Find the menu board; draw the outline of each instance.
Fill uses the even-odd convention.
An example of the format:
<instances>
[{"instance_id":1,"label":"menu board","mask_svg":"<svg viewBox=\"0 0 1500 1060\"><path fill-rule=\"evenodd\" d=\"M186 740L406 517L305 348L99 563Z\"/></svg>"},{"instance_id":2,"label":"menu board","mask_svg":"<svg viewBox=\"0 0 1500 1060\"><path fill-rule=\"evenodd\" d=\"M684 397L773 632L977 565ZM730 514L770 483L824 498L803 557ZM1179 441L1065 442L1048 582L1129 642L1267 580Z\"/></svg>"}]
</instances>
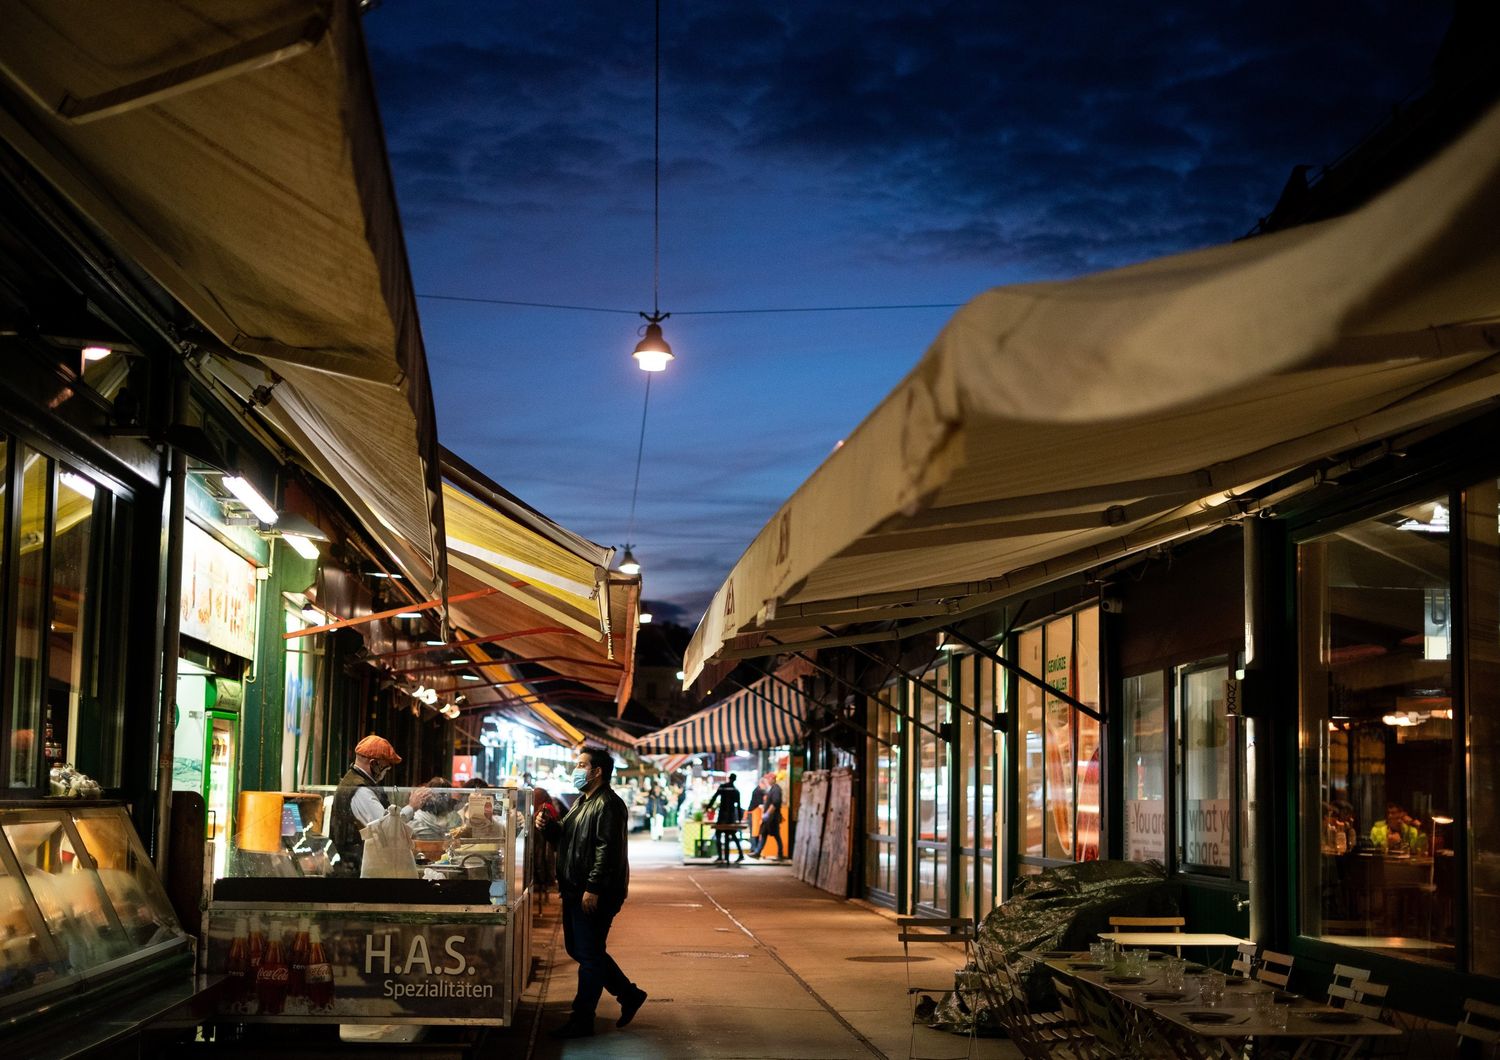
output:
<instances>
[{"instance_id":1,"label":"menu board","mask_svg":"<svg viewBox=\"0 0 1500 1060\"><path fill-rule=\"evenodd\" d=\"M182 633L244 658L254 658L257 588L256 567L189 520L185 523L180 621Z\"/></svg>"}]
</instances>

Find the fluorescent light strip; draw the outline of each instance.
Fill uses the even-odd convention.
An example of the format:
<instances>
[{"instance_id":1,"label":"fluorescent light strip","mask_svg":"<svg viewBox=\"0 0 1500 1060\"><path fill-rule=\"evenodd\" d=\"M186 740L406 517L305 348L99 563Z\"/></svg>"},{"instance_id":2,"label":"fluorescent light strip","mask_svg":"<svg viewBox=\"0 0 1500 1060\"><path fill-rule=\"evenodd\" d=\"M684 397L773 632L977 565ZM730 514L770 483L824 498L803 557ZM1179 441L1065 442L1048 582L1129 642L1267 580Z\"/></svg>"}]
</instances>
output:
<instances>
[{"instance_id":1,"label":"fluorescent light strip","mask_svg":"<svg viewBox=\"0 0 1500 1060\"><path fill-rule=\"evenodd\" d=\"M309 560L316 560L320 558L320 553L316 544L306 536L295 534L283 534L282 539L290 548L303 558Z\"/></svg>"},{"instance_id":2,"label":"fluorescent light strip","mask_svg":"<svg viewBox=\"0 0 1500 1060\"><path fill-rule=\"evenodd\" d=\"M227 475L222 478L223 484L234 496L248 507L263 524L273 525L279 520L279 514L255 488L244 477L237 475Z\"/></svg>"}]
</instances>

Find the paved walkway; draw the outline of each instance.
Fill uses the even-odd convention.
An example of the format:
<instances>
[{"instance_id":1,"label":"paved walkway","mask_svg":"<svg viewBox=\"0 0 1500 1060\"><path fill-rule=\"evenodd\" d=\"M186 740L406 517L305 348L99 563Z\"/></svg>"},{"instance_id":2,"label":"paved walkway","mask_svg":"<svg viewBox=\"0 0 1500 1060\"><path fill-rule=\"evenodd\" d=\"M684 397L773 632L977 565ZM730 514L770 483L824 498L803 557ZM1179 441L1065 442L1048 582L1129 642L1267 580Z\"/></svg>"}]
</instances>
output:
<instances>
[{"instance_id":1,"label":"paved walkway","mask_svg":"<svg viewBox=\"0 0 1500 1060\"><path fill-rule=\"evenodd\" d=\"M528 991L514 1028L490 1036L494 1055L581 1058L833 1058L907 1057L909 1045L905 969L893 919L859 903L843 901L795 880L789 865L751 864L726 869L700 864L684 865L676 842L633 838L631 896L611 931L610 950L626 973L651 995L629 1029L614 1028L618 1008L607 994L600 1008L595 1038L561 1042L545 1033L565 1019L576 982L576 966L563 951L555 897L536 929L535 944L540 972ZM951 970L962 962L957 950L931 945L929 959L909 966L917 982L951 982ZM918 1029L917 1054L960 1058L967 1052L966 1038ZM985 1058L1019 1056L1008 1042L981 1039L973 1055Z\"/></svg>"}]
</instances>

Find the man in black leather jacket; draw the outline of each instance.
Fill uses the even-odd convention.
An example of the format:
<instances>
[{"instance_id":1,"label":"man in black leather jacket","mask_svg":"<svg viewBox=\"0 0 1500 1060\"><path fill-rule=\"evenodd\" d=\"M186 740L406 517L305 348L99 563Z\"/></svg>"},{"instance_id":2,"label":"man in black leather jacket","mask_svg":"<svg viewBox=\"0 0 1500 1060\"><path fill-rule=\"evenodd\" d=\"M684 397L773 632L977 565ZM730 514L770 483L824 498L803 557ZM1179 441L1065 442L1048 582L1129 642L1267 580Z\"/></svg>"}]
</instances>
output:
<instances>
[{"instance_id":1,"label":"man in black leather jacket","mask_svg":"<svg viewBox=\"0 0 1500 1060\"><path fill-rule=\"evenodd\" d=\"M626 1027L646 999L646 992L629 981L605 948L609 930L628 893L628 810L609 785L614 759L603 749L586 748L578 753L572 780L582 794L560 822L547 820L539 812L533 825L558 847L557 875L561 899L566 952L579 963L578 986L568 1021L551 1032L555 1038L588 1037L594 1033L594 1015L601 993L606 989L618 999L622 1012L615 1025Z\"/></svg>"}]
</instances>

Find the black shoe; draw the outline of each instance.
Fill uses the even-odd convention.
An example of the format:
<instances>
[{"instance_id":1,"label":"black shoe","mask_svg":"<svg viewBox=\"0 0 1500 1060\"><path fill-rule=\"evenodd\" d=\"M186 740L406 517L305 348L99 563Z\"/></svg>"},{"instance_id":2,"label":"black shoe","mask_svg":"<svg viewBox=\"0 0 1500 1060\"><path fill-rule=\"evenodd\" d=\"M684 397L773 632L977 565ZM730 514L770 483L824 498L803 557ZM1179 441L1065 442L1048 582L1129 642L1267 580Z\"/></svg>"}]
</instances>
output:
<instances>
[{"instance_id":1,"label":"black shoe","mask_svg":"<svg viewBox=\"0 0 1500 1060\"><path fill-rule=\"evenodd\" d=\"M744 854L740 854L735 860L736 863L742 862L746 859Z\"/></svg>"},{"instance_id":2,"label":"black shoe","mask_svg":"<svg viewBox=\"0 0 1500 1060\"><path fill-rule=\"evenodd\" d=\"M549 1036L556 1039L572 1039L593 1036L595 1032L592 1019L585 1021L571 1016L566 1022L550 1031Z\"/></svg>"},{"instance_id":3,"label":"black shoe","mask_svg":"<svg viewBox=\"0 0 1500 1060\"><path fill-rule=\"evenodd\" d=\"M615 1023L617 1027L622 1028L628 1025L633 1019L637 1012L647 999L647 992L639 988L634 996L620 1001L621 1014Z\"/></svg>"}]
</instances>

